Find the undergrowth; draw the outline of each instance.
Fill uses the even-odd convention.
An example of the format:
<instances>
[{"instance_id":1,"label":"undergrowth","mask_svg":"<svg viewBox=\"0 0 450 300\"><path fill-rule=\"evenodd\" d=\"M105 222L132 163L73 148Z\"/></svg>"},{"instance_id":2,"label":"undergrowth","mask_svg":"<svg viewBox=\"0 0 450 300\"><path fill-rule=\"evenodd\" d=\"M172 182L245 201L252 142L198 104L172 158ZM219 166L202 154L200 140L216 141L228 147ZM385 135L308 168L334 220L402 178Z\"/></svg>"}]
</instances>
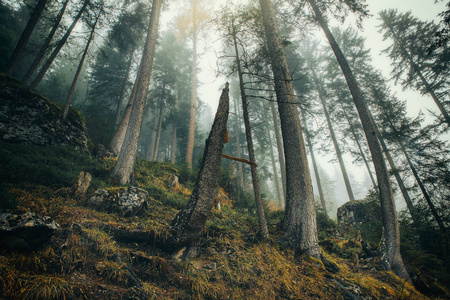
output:
<instances>
[{"instance_id":1,"label":"undergrowth","mask_svg":"<svg viewBox=\"0 0 450 300\"><path fill-rule=\"evenodd\" d=\"M376 261L363 260L359 267L351 260L356 254L362 257L361 243L355 240L331 237L329 233L337 230L337 225L318 212L318 223L324 255L339 266L341 271L335 274L327 271L321 261L296 256L293 250L279 242L284 235L279 226L283 215L281 211L272 211L267 214L271 239L263 244L258 238L258 221L250 209L239 206L232 198L221 210L213 209L199 245L200 253L198 257L186 262L172 259L171 254L163 252L152 239L135 242L126 242L118 237L117 233L138 232L150 232L155 236L170 238L169 232L170 224L180 208L188 201L191 191L180 179L180 185L174 186L169 183L172 176L183 175L177 166L167 163L147 162L139 159L136 166L135 184L149 191L148 208L142 216L126 217L102 212L86 207L84 199L73 199L69 187L73 184L78 171L91 171L97 180L94 187L111 185L103 176L110 170L114 160L109 159L99 162L67 150L68 160L57 163L47 162L53 176L57 176L56 168L67 175L57 180L35 177L26 178L13 168L19 162L11 162L9 171L3 171L2 176L12 176L0 192L8 195L16 203L19 210L30 211L53 217L61 226L48 244L40 248L19 252L0 251L0 298L11 299L261 299L347 299L348 291L360 298L383 299L427 299L393 274L379 269ZM23 150L27 158L39 165L37 158L43 156ZM23 166L39 171L31 162L23 162ZM140 282L140 286L134 286L130 270ZM10 150L2 150L2 157L7 157L14 147L8 146ZM56 155L57 150L45 149L46 155ZM115 185L107 189L119 189ZM65 166L72 159L71 165Z\"/></svg>"},{"instance_id":2,"label":"undergrowth","mask_svg":"<svg viewBox=\"0 0 450 300\"><path fill-rule=\"evenodd\" d=\"M81 171L88 172L93 176L92 186L96 187L104 185L103 181L107 179L108 172L100 162L89 155L78 151L68 146L50 146L46 147L33 145L16 144L0 141L0 179L2 182L15 183L31 183L54 187L62 187L72 185Z\"/></svg>"}]
</instances>

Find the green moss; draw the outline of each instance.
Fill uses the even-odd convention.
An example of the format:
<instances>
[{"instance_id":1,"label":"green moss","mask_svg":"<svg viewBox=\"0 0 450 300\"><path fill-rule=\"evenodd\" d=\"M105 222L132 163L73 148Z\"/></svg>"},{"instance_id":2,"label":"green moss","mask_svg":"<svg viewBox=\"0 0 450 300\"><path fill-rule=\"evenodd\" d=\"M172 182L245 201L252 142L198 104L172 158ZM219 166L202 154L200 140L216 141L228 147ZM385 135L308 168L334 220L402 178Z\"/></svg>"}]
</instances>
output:
<instances>
[{"instance_id":1,"label":"green moss","mask_svg":"<svg viewBox=\"0 0 450 300\"><path fill-rule=\"evenodd\" d=\"M10 193L9 190L9 186L10 185L5 182L0 182L0 209L12 209L16 208L18 204L17 197L17 196Z\"/></svg>"},{"instance_id":2,"label":"green moss","mask_svg":"<svg viewBox=\"0 0 450 300\"><path fill-rule=\"evenodd\" d=\"M31 183L57 187L70 186L74 184L78 174L82 171L89 172L93 177L93 186L99 186L101 181L107 180L108 173L101 163L88 155L80 152L69 146L50 146L46 147L31 145L16 144L0 141L0 164L3 166L0 169L0 178L3 182L16 183Z\"/></svg>"}]
</instances>

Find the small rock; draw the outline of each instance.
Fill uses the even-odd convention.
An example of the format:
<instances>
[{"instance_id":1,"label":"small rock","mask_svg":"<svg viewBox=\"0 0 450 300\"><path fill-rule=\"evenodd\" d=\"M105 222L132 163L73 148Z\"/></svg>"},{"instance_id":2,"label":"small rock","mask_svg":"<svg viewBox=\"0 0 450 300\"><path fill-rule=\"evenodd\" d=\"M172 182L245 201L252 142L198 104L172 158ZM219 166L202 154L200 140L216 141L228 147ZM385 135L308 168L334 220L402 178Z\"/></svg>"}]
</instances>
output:
<instances>
[{"instance_id":1,"label":"small rock","mask_svg":"<svg viewBox=\"0 0 450 300\"><path fill-rule=\"evenodd\" d=\"M124 216L134 216L139 215L143 213L147 207L148 192L140 188L134 187L128 187L127 189L118 193L112 194L108 190L102 189L96 191L93 196L88 199L88 204L100 210L110 212L117 213Z\"/></svg>"},{"instance_id":2,"label":"small rock","mask_svg":"<svg viewBox=\"0 0 450 300\"><path fill-rule=\"evenodd\" d=\"M75 198L80 198L86 195L88 189L90 185L92 179L92 175L90 173L86 172L80 172L77 178L77 182L75 184L73 188Z\"/></svg>"},{"instance_id":3,"label":"small rock","mask_svg":"<svg viewBox=\"0 0 450 300\"><path fill-rule=\"evenodd\" d=\"M210 271L215 271L216 269L217 264L214 262L211 263L203 266L203 269Z\"/></svg>"},{"instance_id":4,"label":"small rock","mask_svg":"<svg viewBox=\"0 0 450 300\"><path fill-rule=\"evenodd\" d=\"M179 178L177 176L173 175L171 175L169 179L169 187L173 188L174 189L180 188L179 187Z\"/></svg>"},{"instance_id":5,"label":"small rock","mask_svg":"<svg viewBox=\"0 0 450 300\"><path fill-rule=\"evenodd\" d=\"M257 276L259 276L262 272L261 268L260 268L257 266L253 266L252 269L253 273Z\"/></svg>"},{"instance_id":6,"label":"small rock","mask_svg":"<svg viewBox=\"0 0 450 300\"><path fill-rule=\"evenodd\" d=\"M21 249L26 249L39 247L47 243L59 226L57 223L48 216L40 216L34 213L29 212L23 213L14 213L6 212L0 214L0 246L4 248L20 250Z\"/></svg>"},{"instance_id":7,"label":"small rock","mask_svg":"<svg viewBox=\"0 0 450 300\"><path fill-rule=\"evenodd\" d=\"M357 225L365 223L371 221L375 219L373 212L373 208L372 208L370 203L364 200L354 200L346 203L337 209L337 215L338 223L341 227L348 228L356 228Z\"/></svg>"}]
</instances>

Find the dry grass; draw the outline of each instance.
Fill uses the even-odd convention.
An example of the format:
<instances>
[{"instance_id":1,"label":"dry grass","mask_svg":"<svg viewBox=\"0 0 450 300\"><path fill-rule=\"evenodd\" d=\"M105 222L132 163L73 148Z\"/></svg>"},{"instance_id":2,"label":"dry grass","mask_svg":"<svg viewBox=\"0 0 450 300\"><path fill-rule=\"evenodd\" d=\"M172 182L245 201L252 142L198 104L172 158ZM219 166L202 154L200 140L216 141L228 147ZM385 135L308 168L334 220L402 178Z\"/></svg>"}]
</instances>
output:
<instances>
[{"instance_id":1,"label":"dry grass","mask_svg":"<svg viewBox=\"0 0 450 300\"><path fill-rule=\"evenodd\" d=\"M313 259L297 258L292 250L274 242L282 233L271 227L273 240L267 243L260 243L257 238L257 223L255 217L241 213L227 205L220 211L214 209L208 221L198 257L188 262L175 261L155 247L151 241L141 244L116 242L109 230L113 229L150 231L161 237L169 238L169 224L178 211L169 199L188 198L190 192L182 186L172 190L167 186L166 178L174 172L170 166L153 174L147 170L141 170L138 179L142 188L148 183L165 198L157 199L150 195L148 212L144 216L126 218L93 210L78 203L63 189L55 190L40 186L15 186L11 191L18 197L22 210L33 211L50 215L60 224L60 229L47 246L28 253L0 253L0 298L59 299L81 298L118 299L132 296L143 299L345 299L346 295L343 286L364 297L370 296L374 299L427 299L393 274L371 269L357 271L350 261L337 254L324 253L326 258L338 264L342 271L334 275L325 270L322 263ZM359 245L346 241L336 241L336 245L348 256L361 250ZM133 269L143 285L139 288L129 288L130 283L125 264ZM111 259L116 253L121 255L123 263L117 263Z\"/></svg>"}]
</instances>

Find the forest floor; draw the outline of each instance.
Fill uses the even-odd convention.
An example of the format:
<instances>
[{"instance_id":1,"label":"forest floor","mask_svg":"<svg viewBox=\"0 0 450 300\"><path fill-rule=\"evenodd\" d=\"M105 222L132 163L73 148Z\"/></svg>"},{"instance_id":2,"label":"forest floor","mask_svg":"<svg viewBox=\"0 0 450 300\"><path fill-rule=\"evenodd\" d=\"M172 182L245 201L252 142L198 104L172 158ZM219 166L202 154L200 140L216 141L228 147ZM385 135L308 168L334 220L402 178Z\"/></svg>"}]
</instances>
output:
<instances>
[{"instance_id":1,"label":"forest floor","mask_svg":"<svg viewBox=\"0 0 450 300\"><path fill-rule=\"evenodd\" d=\"M192 181L171 188L169 178L180 173L176 166L166 163L158 163L139 160L136 167L134 185L149 191L148 208L143 216L127 217L95 210L86 205L86 199L75 199L71 188L80 170L89 170L94 178L89 194L99 187L113 190L118 188L108 176L115 159L106 158L98 160L65 147L56 146L52 147L26 146L1 142L0 148L1 178L6 180L0 192L3 204L19 211L51 216L60 226L49 242L40 248L17 251L0 250L0 299L429 299L391 273L380 270L377 258L360 263L351 259L364 250L356 239L330 237L321 230L321 242L325 256L338 265L341 270L336 273L328 272L321 262L310 258L296 257L289 247L278 242L284 234L277 227L283 213L276 211L267 211L271 239L264 244L258 240L256 216L251 211L233 206L234 202L221 188L218 196L223 205L221 211L214 208L201 241L199 256L189 261L174 259L173 253L167 253L158 248L153 239L134 241L126 238L128 233L138 232L163 237L168 234L169 224L180 208L186 204L191 193ZM442 286L440 294L431 298L450 299L450 295ZM130 273L140 282L141 287L136 287Z\"/></svg>"}]
</instances>

